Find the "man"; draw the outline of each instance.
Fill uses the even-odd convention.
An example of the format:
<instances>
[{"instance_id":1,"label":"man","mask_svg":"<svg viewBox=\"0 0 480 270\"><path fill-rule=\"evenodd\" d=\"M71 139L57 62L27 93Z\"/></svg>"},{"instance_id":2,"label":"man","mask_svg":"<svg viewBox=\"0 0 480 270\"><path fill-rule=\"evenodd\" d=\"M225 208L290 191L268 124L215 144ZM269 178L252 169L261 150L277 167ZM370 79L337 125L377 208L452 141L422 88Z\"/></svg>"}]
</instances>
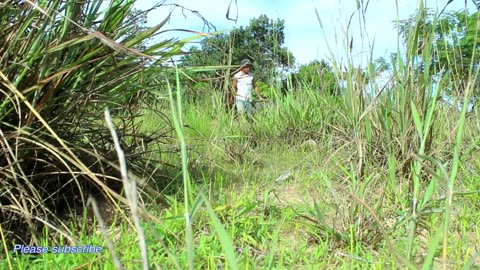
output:
<instances>
[{"instance_id":1,"label":"man","mask_svg":"<svg viewBox=\"0 0 480 270\"><path fill-rule=\"evenodd\" d=\"M252 98L252 89L254 89L259 101L263 101L263 97L260 95L259 90L255 83L254 76L250 73L250 69L252 65L249 59L245 59L241 61L241 66L239 72L234 75L232 87L233 87L233 91L230 102L232 103L235 102L235 107L239 113L246 113L250 117L253 111Z\"/></svg>"}]
</instances>

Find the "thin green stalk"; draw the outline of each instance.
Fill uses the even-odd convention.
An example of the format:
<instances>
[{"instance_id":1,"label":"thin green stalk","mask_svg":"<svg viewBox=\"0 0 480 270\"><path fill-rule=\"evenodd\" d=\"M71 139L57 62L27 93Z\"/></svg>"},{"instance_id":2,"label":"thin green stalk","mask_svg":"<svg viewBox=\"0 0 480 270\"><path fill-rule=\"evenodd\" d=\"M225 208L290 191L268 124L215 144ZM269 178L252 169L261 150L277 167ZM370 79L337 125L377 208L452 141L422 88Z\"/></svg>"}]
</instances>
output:
<instances>
[{"instance_id":1,"label":"thin green stalk","mask_svg":"<svg viewBox=\"0 0 480 270\"><path fill-rule=\"evenodd\" d=\"M9 269L13 269L11 261L10 254L7 253L9 253L8 250L6 243L5 235L4 235L2 226L0 223L0 234L4 248L5 251L5 255L9 266Z\"/></svg>"},{"instance_id":2,"label":"thin green stalk","mask_svg":"<svg viewBox=\"0 0 480 270\"><path fill-rule=\"evenodd\" d=\"M466 120L466 115L471 96L474 86L471 79L473 78L473 81L476 81L478 77L478 72L472 77L473 71L473 67L475 63L475 49L478 43L478 27L475 33L474 45L472 49L473 50L469 72L469 78L464 97L463 102L461 114L457 128L456 141L454 148L451 174L447 184L447 196L446 201L444 225L443 230L443 250L442 255L444 263L443 269L447 270L448 246L448 237L450 214L451 213L454 190L454 186L456 178L460 164L461 152Z\"/></svg>"},{"instance_id":3,"label":"thin green stalk","mask_svg":"<svg viewBox=\"0 0 480 270\"><path fill-rule=\"evenodd\" d=\"M177 136L180 142L181 150L181 156L183 180L184 192L185 222L186 220L186 244L189 269L193 270L194 268L193 234L190 213L190 201L192 197L192 187L188 169L188 158L186 144L181 117L182 102L181 99L181 91L179 73L176 69L176 99L177 103L175 105L175 99L173 96L172 87L167 79L167 85L173 121Z\"/></svg>"},{"instance_id":4,"label":"thin green stalk","mask_svg":"<svg viewBox=\"0 0 480 270\"><path fill-rule=\"evenodd\" d=\"M447 192L444 223L443 232L443 249L442 256L445 263L447 261L448 253L448 237L450 213L451 213L453 196L454 192L454 186L456 178L460 164L460 160L466 119L466 114L469 104L471 91L473 87L470 82L467 87L467 92L464 97L461 114L458 124L456 136L456 142L454 147L451 173L447 185ZM447 269L446 263L444 265L444 269ZM470 72L471 75L471 69Z\"/></svg>"}]
</instances>

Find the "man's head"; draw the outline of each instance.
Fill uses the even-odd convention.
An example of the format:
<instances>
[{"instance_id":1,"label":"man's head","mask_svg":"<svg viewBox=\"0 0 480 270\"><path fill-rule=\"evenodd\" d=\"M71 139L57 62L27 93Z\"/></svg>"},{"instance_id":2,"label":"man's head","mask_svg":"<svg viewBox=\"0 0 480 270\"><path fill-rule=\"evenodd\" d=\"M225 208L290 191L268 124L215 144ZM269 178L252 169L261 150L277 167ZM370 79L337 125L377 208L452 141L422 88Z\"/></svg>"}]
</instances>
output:
<instances>
[{"instance_id":1,"label":"man's head","mask_svg":"<svg viewBox=\"0 0 480 270\"><path fill-rule=\"evenodd\" d=\"M252 64L249 59L243 59L240 64L241 66L241 71L245 72L243 73L248 73L252 65Z\"/></svg>"}]
</instances>

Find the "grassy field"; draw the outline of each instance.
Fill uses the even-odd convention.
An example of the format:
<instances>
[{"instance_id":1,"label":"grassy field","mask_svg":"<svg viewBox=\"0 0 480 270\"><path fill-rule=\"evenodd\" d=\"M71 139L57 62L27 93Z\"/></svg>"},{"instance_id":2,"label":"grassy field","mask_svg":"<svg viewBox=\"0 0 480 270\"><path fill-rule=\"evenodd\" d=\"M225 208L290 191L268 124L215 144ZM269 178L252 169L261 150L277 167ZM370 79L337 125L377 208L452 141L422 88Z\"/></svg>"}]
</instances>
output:
<instances>
[{"instance_id":1,"label":"grassy field","mask_svg":"<svg viewBox=\"0 0 480 270\"><path fill-rule=\"evenodd\" d=\"M347 112L340 99L336 105L327 96L308 90L292 93L276 101L275 107L266 107L257 113L252 123L224 111L222 105L209 97L184 106L184 139L188 147L186 163L191 180L188 202L191 213L193 260L195 269L239 268L244 269L385 269L422 266L426 269L473 269L480 266L477 248L480 247L478 177L479 155L475 148L478 119L473 113L464 119L465 129L458 153L458 175L450 190L447 178L454 167L452 162L458 126L462 115L456 108L437 107L435 121L431 124L435 131L429 156L418 156L414 151L418 145L409 145L408 154L401 153L401 139L388 141L386 131L380 135L372 133L372 145L367 145L366 133L355 135L356 126L349 126ZM167 203L147 206L147 210L155 219L142 222L151 265L164 269L183 269L190 266L186 242L184 193L179 189L176 194L167 197ZM100 229L87 233L86 229L79 233L81 243L105 247L102 254L48 254L32 258L22 255L11 261L13 268L32 269L78 269L82 266L88 269L114 269L112 255L108 253L106 240ZM115 252L125 269L136 269L142 266L136 231L118 214L107 231ZM407 171L423 166L417 179L401 169L411 154L414 159ZM411 195L415 188L419 189L419 206L415 217L411 212ZM148 114L141 119L144 128L154 130L158 119ZM366 117L375 131L375 115L383 107L375 106ZM358 168L359 160L358 143L362 143L365 150L362 173ZM173 163L182 165L180 154L171 154L167 158ZM399 132L399 126L393 126L391 132ZM444 233L444 223L448 222L448 233ZM396 116L390 115L390 121L396 121ZM229 258L226 250L232 252L233 258ZM381 152L393 148L389 154ZM2 269L9 265L4 260ZM52 246L47 241L42 246ZM180 174L176 181L183 181Z\"/></svg>"},{"instance_id":2,"label":"grassy field","mask_svg":"<svg viewBox=\"0 0 480 270\"><path fill-rule=\"evenodd\" d=\"M156 76L157 70L145 66L138 70L131 51L125 61L113 64L102 58L89 59L100 52L116 56L117 51L126 52L114 41L97 35L93 47L75 47L79 50L96 49L84 59L57 55L55 59L71 59L71 63L56 63L60 71L43 70L40 75L60 79L34 95L27 70L0 67L0 90L6 93L2 109L1 149L6 161L0 164L2 190L0 234L2 249L0 269L480 269L480 152L480 122L477 108L468 110L475 85L468 83L463 92L451 91L476 78L472 72L462 81L445 76L431 77L427 69L418 68L418 58L428 59L433 49L431 40L423 45L431 50L417 51L418 31L412 31L407 38L405 53L392 60L389 83L359 77L354 68L345 71L335 70L336 78L343 81L344 89L336 96L306 84L282 95L280 89L270 88L269 99L255 114L251 122L226 110L218 89L204 88L202 96L188 97L188 81L179 70L173 69L176 77ZM42 199L35 192L29 193L37 171L37 163L60 167L59 171L39 171L45 175L55 175L61 185L50 187L55 195L64 185L80 178L103 189L106 200L88 193L74 194L85 203L52 220ZM158 79L146 88L149 100L126 110L105 110L105 104L126 103L123 88L111 85L111 76L130 79L126 93L135 94L129 87L145 76ZM3 216L6 210L25 220L32 235L32 246L49 248L48 252L32 255L12 251L17 243L12 236L15 226ZM29 39L40 47L33 53L22 55L27 61L45 63L52 55L72 46L86 46L76 34L74 38L48 47ZM58 110L61 94L49 108L47 88L57 91L64 90L66 106ZM80 81L90 77L95 68L100 85L87 91ZM89 246L103 248L97 252L66 252L65 248ZM146 32L124 43L133 46L154 32ZM125 16L117 6L111 6L112 18ZM103 182L118 183L118 190L108 190ZM111 21L100 26L113 30L120 26ZM110 96L110 103L87 106ZM150 53L170 47L163 44L145 52ZM31 20L46 13L32 9ZM38 101L37 95L46 100L33 107L28 100ZM67 20L52 26L69 28ZM119 112L133 115L127 123ZM26 163L30 154L35 155L35 164ZM15 42L25 41L20 30ZM84 69L77 61L86 61L90 65ZM64 141L69 134L83 134ZM155 137L153 146L145 141ZM131 145L146 151L130 150ZM123 134L116 128L123 123ZM33 220L40 221L41 226L33 225ZM107 71L124 72L122 76ZM53 252L59 246L64 252ZM15 141L18 136L26 143Z\"/></svg>"}]
</instances>

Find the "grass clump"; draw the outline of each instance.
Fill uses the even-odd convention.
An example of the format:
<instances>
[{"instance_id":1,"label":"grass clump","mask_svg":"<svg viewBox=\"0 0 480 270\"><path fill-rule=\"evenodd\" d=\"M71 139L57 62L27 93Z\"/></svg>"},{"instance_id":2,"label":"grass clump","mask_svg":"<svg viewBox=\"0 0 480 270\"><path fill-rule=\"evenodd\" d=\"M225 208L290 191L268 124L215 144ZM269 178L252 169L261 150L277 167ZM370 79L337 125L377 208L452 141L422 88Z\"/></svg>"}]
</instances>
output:
<instances>
[{"instance_id":1,"label":"grass clump","mask_svg":"<svg viewBox=\"0 0 480 270\"><path fill-rule=\"evenodd\" d=\"M147 29L137 29L132 11L133 1L114 1L103 7L101 1L70 2L58 1L36 2L26 1L8 1L1 4L0 15L0 42L3 46L0 50L0 135L1 139L0 166L2 188L0 202L3 239L7 250L11 250L11 243L39 246L44 231L40 228L47 226L52 229L50 233L63 235L68 243L79 241L64 223L67 215L81 214L86 208L87 196L93 196L121 211L118 201L127 202L120 194L122 189L120 168L116 162L117 153L102 115L106 106L114 110L114 129L125 157L132 178L141 179L139 192L162 181L158 159L149 153L163 143L168 143L168 129L154 134L140 129L138 121L142 97L141 93L151 91L152 87L142 83L143 77L154 71L144 68L148 65L159 65L165 59L178 53L176 46L182 42L169 40L152 46L140 46L161 29L165 22ZM154 192L150 192L149 196L159 196Z\"/></svg>"}]
</instances>

